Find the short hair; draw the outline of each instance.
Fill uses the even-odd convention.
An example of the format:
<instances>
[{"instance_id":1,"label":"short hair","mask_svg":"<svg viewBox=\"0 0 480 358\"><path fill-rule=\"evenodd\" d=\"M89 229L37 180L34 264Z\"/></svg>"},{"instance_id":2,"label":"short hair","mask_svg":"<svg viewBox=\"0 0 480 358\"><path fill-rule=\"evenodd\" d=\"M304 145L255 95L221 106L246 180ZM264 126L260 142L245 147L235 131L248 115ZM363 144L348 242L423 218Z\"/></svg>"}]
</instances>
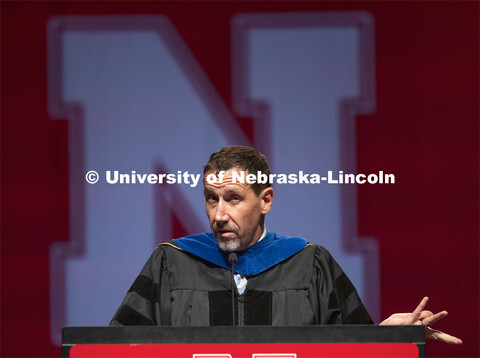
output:
<instances>
[{"instance_id":1,"label":"short hair","mask_svg":"<svg viewBox=\"0 0 480 358\"><path fill-rule=\"evenodd\" d=\"M204 168L204 175L208 172L213 172L217 173L222 170L227 171L231 169L238 168L251 174L257 175L258 171L270 177L270 169L268 161L264 155L254 148L247 146L233 145L225 147L210 155L210 157ZM267 187L271 187L271 183L268 179L266 184L256 183L251 184L251 186L257 196Z\"/></svg>"}]
</instances>

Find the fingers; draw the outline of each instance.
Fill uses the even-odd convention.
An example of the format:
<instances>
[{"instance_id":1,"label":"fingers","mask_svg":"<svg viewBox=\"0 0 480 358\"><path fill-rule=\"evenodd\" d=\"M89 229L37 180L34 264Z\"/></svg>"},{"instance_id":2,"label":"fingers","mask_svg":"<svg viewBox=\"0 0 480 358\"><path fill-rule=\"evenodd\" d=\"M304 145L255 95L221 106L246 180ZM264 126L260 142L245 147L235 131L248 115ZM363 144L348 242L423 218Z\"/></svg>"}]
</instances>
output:
<instances>
[{"instance_id":1,"label":"fingers","mask_svg":"<svg viewBox=\"0 0 480 358\"><path fill-rule=\"evenodd\" d=\"M419 320L424 309L428 301L428 297L424 297L421 301L419 305L417 307L413 312L411 316L411 320L410 324L414 324Z\"/></svg>"},{"instance_id":2,"label":"fingers","mask_svg":"<svg viewBox=\"0 0 480 358\"><path fill-rule=\"evenodd\" d=\"M392 315L386 320L381 323L387 325L403 325L407 324L416 325L424 325L426 339L427 338L435 339L450 344L462 344L462 340L458 338L440 331L431 328L430 326L438 321L448 315L448 311L442 311L438 313L434 314L430 311L424 309L429 299L428 297L424 297L414 311L410 314L396 314Z\"/></svg>"},{"instance_id":3,"label":"fingers","mask_svg":"<svg viewBox=\"0 0 480 358\"><path fill-rule=\"evenodd\" d=\"M424 319L423 318L423 323L425 326L429 326L448 315L448 313L447 311L443 311L436 314L428 316Z\"/></svg>"},{"instance_id":4,"label":"fingers","mask_svg":"<svg viewBox=\"0 0 480 358\"><path fill-rule=\"evenodd\" d=\"M426 338L436 339L445 343L458 345L463 343L461 339L437 330L435 330L429 327L426 327Z\"/></svg>"},{"instance_id":5,"label":"fingers","mask_svg":"<svg viewBox=\"0 0 480 358\"><path fill-rule=\"evenodd\" d=\"M433 312L429 311L422 311L420 316L419 319L420 320L425 320L425 318L432 316L433 316Z\"/></svg>"}]
</instances>

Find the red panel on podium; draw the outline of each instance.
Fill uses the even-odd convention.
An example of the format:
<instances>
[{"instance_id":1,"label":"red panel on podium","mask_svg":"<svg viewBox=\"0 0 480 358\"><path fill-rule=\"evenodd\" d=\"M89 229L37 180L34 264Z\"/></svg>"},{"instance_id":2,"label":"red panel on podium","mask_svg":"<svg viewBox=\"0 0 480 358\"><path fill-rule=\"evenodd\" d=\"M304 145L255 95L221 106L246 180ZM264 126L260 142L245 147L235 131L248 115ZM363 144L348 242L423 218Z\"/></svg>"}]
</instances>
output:
<instances>
[{"instance_id":1,"label":"red panel on podium","mask_svg":"<svg viewBox=\"0 0 480 358\"><path fill-rule=\"evenodd\" d=\"M329 357L356 357L360 358L391 357L419 357L418 347L412 343L334 343L326 344L308 343L306 344L137 344L97 344L75 345L70 351L70 358L98 357L107 358L138 357L165 357L174 358L178 357L205 358L306 358Z\"/></svg>"}]
</instances>

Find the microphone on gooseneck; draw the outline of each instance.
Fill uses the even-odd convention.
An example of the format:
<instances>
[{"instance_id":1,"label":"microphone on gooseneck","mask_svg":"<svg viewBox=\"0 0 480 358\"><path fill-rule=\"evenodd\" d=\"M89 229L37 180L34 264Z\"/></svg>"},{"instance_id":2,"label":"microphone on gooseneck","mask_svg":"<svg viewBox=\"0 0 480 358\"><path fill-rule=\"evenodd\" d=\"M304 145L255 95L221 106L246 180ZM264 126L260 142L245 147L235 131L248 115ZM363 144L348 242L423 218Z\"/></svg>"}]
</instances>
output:
<instances>
[{"instance_id":1,"label":"microphone on gooseneck","mask_svg":"<svg viewBox=\"0 0 480 358\"><path fill-rule=\"evenodd\" d=\"M232 305L232 325L235 326L235 299L234 288L236 285L234 279L234 271L235 263L236 265L238 259L237 254L233 253L232 251L229 255L228 260L231 265L231 285Z\"/></svg>"}]
</instances>

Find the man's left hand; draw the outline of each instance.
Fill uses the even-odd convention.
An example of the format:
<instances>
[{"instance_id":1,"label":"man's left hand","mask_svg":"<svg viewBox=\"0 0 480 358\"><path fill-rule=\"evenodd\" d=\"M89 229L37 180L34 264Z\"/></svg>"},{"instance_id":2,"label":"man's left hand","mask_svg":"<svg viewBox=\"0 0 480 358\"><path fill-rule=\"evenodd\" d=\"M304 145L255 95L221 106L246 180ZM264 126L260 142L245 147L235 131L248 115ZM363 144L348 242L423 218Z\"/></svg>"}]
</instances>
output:
<instances>
[{"instance_id":1,"label":"man's left hand","mask_svg":"<svg viewBox=\"0 0 480 358\"><path fill-rule=\"evenodd\" d=\"M430 326L447 315L447 311L442 311L438 313L434 314L430 311L424 310L425 307L428 301L428 297L424 297L415 310L411 313L400 313L394 314L379 324L382 325L421 325L425 326L425 332L426 338L434 339L451 344L462 344L462 340L458 338L431 328Z\"/></svg>"}]
</instances>

